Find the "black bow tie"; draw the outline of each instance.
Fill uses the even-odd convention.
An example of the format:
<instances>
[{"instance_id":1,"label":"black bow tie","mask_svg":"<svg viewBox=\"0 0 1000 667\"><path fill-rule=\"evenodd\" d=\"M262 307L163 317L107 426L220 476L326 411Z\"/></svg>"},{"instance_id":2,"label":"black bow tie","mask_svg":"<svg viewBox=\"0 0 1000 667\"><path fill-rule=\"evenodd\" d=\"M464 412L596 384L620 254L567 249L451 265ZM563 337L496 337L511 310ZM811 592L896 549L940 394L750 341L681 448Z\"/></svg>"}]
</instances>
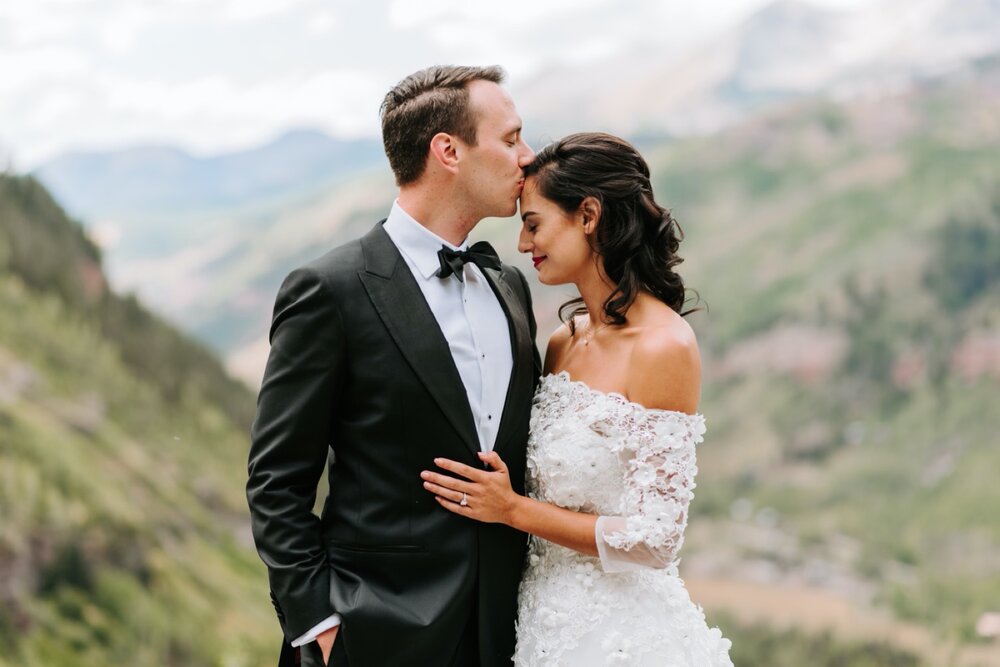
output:
<instances>
[{"instance_id":1,"label":"black bow tie","mask_svg":"<svg viewBox=\"0 0 1000 667\"><path fill-rule=\"evenodd\" d=\"M500 270L501 262L494 248L487 241L479 241L464 251L457 251L444 246L437 252L440 264L440 268L436 275L443 280L454 274L459 280L464 282L463 274L464 264L471 261L482 269L489 268Z\"/></svg>"}]
</instances>

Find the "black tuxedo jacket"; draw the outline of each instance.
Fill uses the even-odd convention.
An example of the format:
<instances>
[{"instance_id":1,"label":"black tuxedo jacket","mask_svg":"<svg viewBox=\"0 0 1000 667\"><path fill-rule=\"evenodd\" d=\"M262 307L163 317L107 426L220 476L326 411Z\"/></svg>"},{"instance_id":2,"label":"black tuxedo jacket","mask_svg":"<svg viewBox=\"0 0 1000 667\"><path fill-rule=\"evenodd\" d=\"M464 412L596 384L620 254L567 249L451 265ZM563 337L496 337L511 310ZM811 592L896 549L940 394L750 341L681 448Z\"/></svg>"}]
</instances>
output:
<instances>
[{"instance_id":1,"label":"black tuxedo jacket","mask_svg":"<svg viewBox=\"0 0 1000 667\"><path fill-rule=\"evenodd\" d=\"M336 651L355 667L448 664L469 619L476 619L481 665L507 666L513 653L517 590L524 562L526 535L505 526L474 522L444 510L422 486L420 471L435 469L433 458L440 456L481 467L477 433L464 388L447 343L410 270L380 223L362 238L342 246L290 274L278 292L271 330L271 347L252 431L247 492L256 547L268 568L272 598L287 644L336 611L343 618ZM525 452L531 401L540 371L531 301L525 277L515 268L505 265L499 270L483 270L508 318L513 355L513 367L495 449L508 466L515 491L524 493ZM330 490L320 519L312 513L320 477L326 468Z\"/></svg>"}]
</instances>

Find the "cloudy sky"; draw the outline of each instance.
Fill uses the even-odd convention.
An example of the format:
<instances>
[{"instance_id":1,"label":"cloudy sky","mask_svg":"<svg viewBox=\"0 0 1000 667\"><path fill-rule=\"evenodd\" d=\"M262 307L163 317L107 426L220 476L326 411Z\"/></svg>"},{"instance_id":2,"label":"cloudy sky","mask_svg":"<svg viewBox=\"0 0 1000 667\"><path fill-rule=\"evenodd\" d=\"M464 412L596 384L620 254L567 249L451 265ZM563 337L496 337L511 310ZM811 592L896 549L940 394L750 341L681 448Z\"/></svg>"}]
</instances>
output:
<instances>
[{"instance_id":1,"label":"cloudy sky","mask_svg":"<svg viewBox=\"0 0 1000 667\"><path fill-rule=\"evenodd\" d=\"M294 126L314 126L341 137L378 135L377 108L385 90L408 73L434 63L501 64L508 70L511 88L553 65L585 65L646 43L684 48L740 20L770 0L507 0L503 3L454 0L367 0L361 3L338 0L8 0L0 4L0 160L26 170L61 152L74 149L114 148L139 143L170 143L202 155L261 143ZM867 0L809 0L827 7L853 7Z\"/></svg>"}]
</instances>

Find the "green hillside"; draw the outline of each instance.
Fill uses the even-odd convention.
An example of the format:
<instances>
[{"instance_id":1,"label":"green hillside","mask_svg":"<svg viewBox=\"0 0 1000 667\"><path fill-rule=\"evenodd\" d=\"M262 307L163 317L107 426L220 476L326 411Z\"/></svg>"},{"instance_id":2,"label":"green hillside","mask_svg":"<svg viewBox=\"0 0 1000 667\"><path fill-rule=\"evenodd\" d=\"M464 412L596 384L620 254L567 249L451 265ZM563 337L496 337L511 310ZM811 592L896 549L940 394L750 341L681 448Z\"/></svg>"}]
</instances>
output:
<instances>
[{"instance_id":1,"label":"green hillside","mask_svg":"<svg viewBox=\"0 0 1000 667\"><path fill-rule=\"evenodd\" d=\"M707 371L703 409L710 421L689 546L711 564L705 572L767 583L829 590L924 627L941 645L975 643L975 622L982 612L1000 610L1000 487L995 480L1000 467L1000 94L1000 62L986 62L973 74L930 83L908 93L842 103L812 102L706 140L668 146L652 155L658 191L688 230L686 275L710 308L694 318L701 335Z\"/></svg>"},{"instance_id":2,"label":"green hillside","mask_svg":"<svg viewBox=\"0 0 1000 667\"><path fill-rule=\"evenodd\" d=\"M132 298L116 296L105 287L98 251L32 178L0 174L0 426L0 665L57 667L107 665L273 665L279 634L267 599L265 573L249 542L243 487L247 433L253 405L252 393L227 378L211 355L152 316Z\"/></svg>"}]
</instances>

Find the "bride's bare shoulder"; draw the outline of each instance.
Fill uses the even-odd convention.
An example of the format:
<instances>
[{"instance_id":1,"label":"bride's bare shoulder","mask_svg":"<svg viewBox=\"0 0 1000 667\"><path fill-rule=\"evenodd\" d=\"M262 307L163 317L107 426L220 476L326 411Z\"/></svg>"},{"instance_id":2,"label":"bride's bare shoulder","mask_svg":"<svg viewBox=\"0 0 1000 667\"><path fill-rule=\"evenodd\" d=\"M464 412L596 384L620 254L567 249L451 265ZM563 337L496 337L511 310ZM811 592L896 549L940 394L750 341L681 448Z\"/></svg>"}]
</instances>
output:
<instances>
[{"instance_id":1,"label":"bride's bare shoulder","mask_svg":"<svg viewBox=\"0 0 1000 667\"><path fill-rule=\"evenodd\" d=\"M689 413L697 412L700 396L701 361L696 336L687 321L672 311L670 316L659 318L639 331L632 348L627 381L629 399L650 408L672 410Z\"/></svg>"},{"instance_id":2,"label":"bride's bare shoulder","mask_svg":"<svg viewBox=\"0 0 1000 667\"><path fill-rule=\"evenodd\" d=\"M545 373L551 373L553 369L559 367L558 363L562 355L566 349L572 337L572 334L568 323L564 322L552 333L549 339L546 351L544 364L545 368Z\"/></svg>"}]
</instances>

